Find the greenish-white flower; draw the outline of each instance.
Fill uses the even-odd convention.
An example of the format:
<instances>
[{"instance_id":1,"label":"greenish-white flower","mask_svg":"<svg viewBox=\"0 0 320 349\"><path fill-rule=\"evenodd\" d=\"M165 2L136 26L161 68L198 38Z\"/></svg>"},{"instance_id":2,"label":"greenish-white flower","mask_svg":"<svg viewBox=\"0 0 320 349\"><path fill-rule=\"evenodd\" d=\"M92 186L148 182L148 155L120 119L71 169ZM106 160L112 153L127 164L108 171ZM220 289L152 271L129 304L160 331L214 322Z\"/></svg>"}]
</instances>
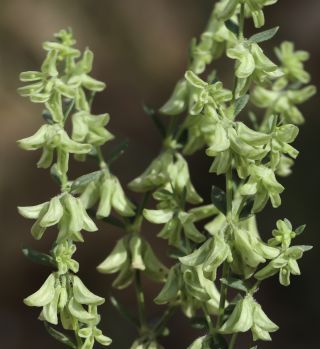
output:
<instances>
[{"instance_id":1,"label":"greenish-white flower","mask_svg":"<svg viewBox=\"0 0 320 349\"><path fill-rule=\"evenodd\" d=\"M232 59L236 59L236 68L235 75L240 79L247 79L252 76L259 81L263 82L267 79L272 79L276 77L280 76L277 65L272 62L263 52L261 48L257 43L253 43L249 41L239 41L234 47L230 47L227 51L227 56Z\"/></svg>"},{"instance_id":2,"label":"greenish-white flower","mask_svg":"<svg viewBox=\"0 0 320 349\"><path fill-rule=\"evenodd\" d=\"M297 261L302 258L304 252L308 251L313 247L309 246L293 246L288 248L283 252L276 258L272 260L269 264L255 274L255 278L259 280L263 280L279 273L279 281L281 285L286 286L290 285L290 275L300 275L300 270Z\"/></svg>"},{"instance_id":3,"label":"greenish-white flower","mask_svg":"<svg viewBox=\"0 0 320 349\"><path fill-rule=\"evenodd\" d=\"M168 276L164 285L160 292L154 301L158 304L179 304L186 316L190 317L194 316L197 310L205 304L206 307L210 314L218 314L220 295L213 281L205 276L204 272L201 266L197 267L190 267L177 264L170 269Z\"/></svg>"},{"instance_id":4,"label":"greenish-white flower","mask_svg":"<svg viewBox=\"0 0 320 349\"><path fill-rule=\"evenodd\" d=\"M259 28L263 26L265 22L265 16L264 18L263 7L275 4L279 0L228 0L223 2L224 6L220 14L220 18L224 19L224 20L228 19L234 15L239 9L240 4L244 2L245 8L245 12L247 16L252 16L254 23L255 27Z\"/></svg>"},{"instance_id":5,"label":"greenish-white flower","mask_svg":"<svg viewBox=\"0 0 320 349\"><path fill-rule=\"evenodd\" d=\"M282 69L285 75L285 78L290 82L300 82L304 84L309 83L310 79L310 74L305 71L303 63L309 59L309 53L306 51L301 51L303 50L295 51L294 43L285 41L279 47L275 48L275 52L282 66Z\"/></svg>"},{"instance_id":6,"label":"greenish-white flower","mask_svg":"<svg viewBox=\"0 0 320 349\"><path fill-rule=\"evenodd\" d=\"M249 293L242 299L238 302L235 308L230 316L220 329L219 332L227 334L242 332L246 332L251 329L252 334L254 340L262 340L267 341L271 340L270 333L277 331L279 329L277 325L270 320L264 312L261 307L254 299Z\"/></svg>"},{"instance_id":7,"label":"greenish-white flower","mask_svg":"<svg viewBox=\"0 0 320 349\"><path fill-rule=\"evenodd\" d=\"M76 245L72 243L69 241L64 241L60 243L59 243L54 247L53 252L54 257L58 267L59 274L66 274L68 270L70 270L75 273L77 273L79 269L79 263L71 257L73 256L73 255L76 251Z\"/></svg>"},{"instance_id":8,"label":"greenish-white flower","mask_svg":"<svg viewBox=\"0 0 320 349\"><path fill-rule=\"evenodd\" d=\"M19 213L24 217L30 219L36 219L36 220L31 229L31 233L35 239L41 239L47 228L58 224L59 231L58 242L60 242L66 239L72 239L80 241L84 241L80 233L82 229L90 232L98 230L97 229L96 225L87 213L80 199L75 197L68 193L66 193L53 197L50 201L38 205L25 207L18 207Z\"/></svg>"},{"instance_id":9,"label":"greenish-white flower","mask_svg":"<svg viewBox=\"0 0 320 349\"><path fill-rule=\"evenodd\" d=\"M265 206L269 199L270 199L273 207L279 207L281 203L281 199L280 194L283 192L284 188L277 180L273 171L273 170L263 165L251 165L249 170L250 176L246 184L243 185L240 189L241 195L246 196L254 196L254 202L253 211L258 212L262 210Z\"/></svg>"},{"instance_id":10,"label":"greenish-white flower","mask_svg":"<svg viewBox=\"0 0 320 349\"><path fill-rule=\"evenodd\" d=\"M92 174L81 177L73 183L73 189L75 193L80 194L80 200L86 209L91 208L98 203L96 216L99 218L103 218L108 217L113 209L122 216L129 217L135 215L135 207L131 201L127 197L118 178L111 174L107 169L92 173Z\"/></svg>"},{"instance_id":11,"label":"greenish-white flower","mask_svg":"<svg viewBox=\"0 0 320 349\"><path fill-rule=\"evenodd\" d=\"M86 154L90 152L93 147L89 144L83 144L75 141L70 138L67 133L60 125L56 124L53 125L45 124L32 136L19 140L18 143L21 148L25 150L33 150L42 149L42 155L36 166L42 168L46 168L50 167L53 161L55 150L57 153L57 164L58 168L62 173L66 173L68 169L69 154Z\"/></svg>"},{"instance_id":12,"label":"greenish-white flower","mask_svg":"<svg viewBox=\"0 0 320 349\"><path fill-rule=\"evenodd\" d=\"M189 104L189 113L192 115L196 115L200 114L207 105L211 105L215 107L219 106L224 103L232 99L232 92L228 90L223 88L222 82L216 82L212 84L205 82L190 70L186 72L185 77L186 80L190 89L191 96Z\"/></svg>"},{"instance_id":13,"label":"greenish-white flower","mask_svg":"<svg viewBox=\"0 0 320 349\"><path fill-rule=\"evenodd\" d=\"M316 92L316 87L312 85L299 89L277 89L275 85L273 89L268 89L261 86L257 86L254 90L252 96L252 102L260 108L266 109L270 112L280 116L281 120L286 123L290 123L298 125L304 123L304 118L301 112L297 107L299 105L305 102L311 98Z\"/></svg>"},{"instance_id":14,"label":"greenish-white flower","mask_svg":"<svg viewBox=\"0 0 320 349\"><path fill-rule=\"evenodd\" d=\"M120 289L125 288L131 284L134 278L134 270L142 270L151 279L158 282L163 282L167 274L167 269L159 260L153 251L149 243L138 235L134 235L132 236L128 236L118 241L116 245L107 258L97 266L99 272L107 274L119 273L119 274L113 283L113 287Z\"/></svg>"},{"instance_id":15,"label":"greenish-white flower","mask_svg":"<svg viewBox=\"0 0 320 349\"><path fill-rule=\"evenodd\" d=\"M114 137L105 127L108 123L110 119L109 114L92 115L89 112L81 111L72 115L72 126L73 124L72 133L72 139L78 142L91 144L95 146L100 146L113 139Z\"/></svg>"}]
</instances>

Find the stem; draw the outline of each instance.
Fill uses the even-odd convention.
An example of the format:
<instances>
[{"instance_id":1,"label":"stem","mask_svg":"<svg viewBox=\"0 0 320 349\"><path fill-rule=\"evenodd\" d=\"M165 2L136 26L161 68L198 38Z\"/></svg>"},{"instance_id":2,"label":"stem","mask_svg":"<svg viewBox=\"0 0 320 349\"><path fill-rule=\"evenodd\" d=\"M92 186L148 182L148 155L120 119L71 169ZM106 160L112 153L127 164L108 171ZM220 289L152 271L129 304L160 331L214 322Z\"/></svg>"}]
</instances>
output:
<instances>
[{"instance_id":1,"label":"stem","mask_svg":"<svg viewBox=\"0 0 320 349\"><path fill-rule=\"evenodd\" d=\"M229 343L228 349L234 349L235 344L237 339L238 333L234 333L231 338L230 342Z\"/></svg>"},{"instance_id":2,"label":"stem","mask_svg":"<svg viewBox=\"0 0 320 349\"><path fill-rule=\"evenodd\" d=\"M103 170L103 169L107 169L107 165L105 161L100 147L96 147L96 151L99 163L100 168Z\"/></svg>"},{"instance_id":3,"label":"stem","mask_svg":"<svg viewBox=\"0 0 320 349\"><path fill-rule=\"evenodd\" d=\"M145 313L145 300L143 291L141 283L141 275L139 270L135 270L135 289L138 306L139 319L140 323L140 329L141 333L143 333L147 327L147 325Z\"/></svg>"},{"instance_id":4,"label":"stem","mask_svg":"<svg viewBox=\"0 0 320 349\"><path fill-rule=\"evenodd\" d=\"M227 296L228 286L223 283L221 283L220 290L220 300L219 305L218 316L216 326L216 327L218 330L221 326L225 310L225 305ZM228 262L224 262L223 267L223 269L222 278L227 279L228 279L230 270L229 267Z\"/></svg>"},{"instance_id":5,"label":"stem","mask_svg":"<svg viewBox=\"0 0 320 349\"><path fill-rule=\"evenodd\" d=\"M243 3L242 2L240 11L239 28L239 39L242 40L244 39L244 31L245 15L245 4Z\"/></svg>"},{"instance_id":6,"label":"stem","mask_svg":"<svg viewBox=\"0 0 320 349\"><path fill-rule=\"evenodd\" d=\"M233 192L233 185L232 172L232 168L231 165L226 174L226 196L227 210L226 217L229 224L231 223L232 219L232 210Z\"/></svg>"},{"instance_id":7,"label":"stem","mask_svg":"<svg viewBox=\"0 0 320 349\"><path fill-rule=\"evenodd\" d=\"M208 326L209 332L210 334L214 334L215 333L215 329L213 325L212 320L207 310L207 308L205 304L202 307L203 312L205 316L206 321Z\"/></svg>"},{"instance_id":8,"label":"stem","mask_svg":"<svg viewBox=\"0 0 320 349\"><path fill-rule=\"evenodd\" d=\"M152 332L154 333L152 335L154 339L155 338L162 332L167 323L175 313L176 309L176 308L172 306L166 309L166 310L158 322L155 326Z\"/></svg>"}]
</instances>

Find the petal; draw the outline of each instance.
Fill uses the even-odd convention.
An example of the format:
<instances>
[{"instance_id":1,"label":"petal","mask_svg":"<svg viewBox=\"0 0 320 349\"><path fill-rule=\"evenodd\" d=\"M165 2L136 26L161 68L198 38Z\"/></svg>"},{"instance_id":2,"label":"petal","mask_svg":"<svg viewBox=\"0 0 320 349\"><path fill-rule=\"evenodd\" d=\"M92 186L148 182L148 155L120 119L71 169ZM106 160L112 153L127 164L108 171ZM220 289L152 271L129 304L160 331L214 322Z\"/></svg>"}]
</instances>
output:
<instances>
[{"instance_id":1,"label":"petal","mask_svg":"<svg viewBox=\"0 0 320 349\"><path fill-rule=\"evenodd\" d=\"M94 305L100 305L104 303L105 299L94 294L84 285L80 278L75 275L73 277L73 295L76 301L81 304Z\"/></svg>"},{"instance_id":2,"label":"petal","mask_svg":"<svg viewBox=\"0 0 320 349\"><path fill-rule=\"evenodd\" d=\"M154 210L144 209L143 212L144 217L150 222L156 224L162 224L166 223L173 218L174 212L168 209L164 210Z\"/></svg>"},{"instance_id":3,"label":"petal","mask_svg":"<svg viewBox=\"0 0 320 349\"><path fill-rule=\"evenodd\" d=\"M36 219L38 218L40 213L44 206L48 204L48 202L46 202L41 204L33 206L18 207L18 210L19 214L26 218L31 219Z\"/></svg>"},{"instance_id":4,"label":"petal","mask_svg":"<svg viewBox=\"0 0 320 349\"><path fill-rule=\"evenodd\" d=\"M24 299L24 303L29 306L43 307L44 306L50 303L53 299L55 295L55 282L56 278L54 273L52 273L46 280L39 290L34 293L28 297Z\"/></svg>"},{"instance_id":5,"label":"petal","mask_svg":"<svg viewBox=\"0 0 320 349\"><path fill-rule=\"evenodd\" d=\"M60 198L61 197L57 196L50 200L48 209L46 213L42 218L40 221L40 226L43 227L49 227L54 225L58 223L60 220L63 214L63 207L60 202Z\"/></svg>"},{"instance_id":6,"label":"petal","mask_svg":"<svg viewBox=\"0 0 320 349\"><path fill-rule=\"evenodd\" d=\"M114 273L120 270L126 261L127 261L128 255L123 239L122 239L120 240L119 240L114 248L110 254L103 262L99 264L97 268L99 272L104 273Z\"/></svg>"}]
</instances>

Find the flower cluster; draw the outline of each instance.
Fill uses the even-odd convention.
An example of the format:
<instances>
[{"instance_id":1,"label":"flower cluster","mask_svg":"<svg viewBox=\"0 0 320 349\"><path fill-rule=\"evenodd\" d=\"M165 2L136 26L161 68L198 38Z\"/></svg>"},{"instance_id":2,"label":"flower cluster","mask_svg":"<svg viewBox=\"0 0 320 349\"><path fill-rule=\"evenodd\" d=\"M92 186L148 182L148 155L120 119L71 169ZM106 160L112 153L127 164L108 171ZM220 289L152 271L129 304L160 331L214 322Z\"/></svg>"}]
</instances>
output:
<instances>
[{"instance_id":1,"label":"flower cluster","mask_svg":"<svg viewBox=\"0 0 320 349\"><path fill-rule=\"evenodd\" d=\"M61 192L46 202L34 206L18 207L21 216L36 220L30 231L35 239L41 239L47 228L57 226L58 233L50 254L41 256L55 268L39 290L24 300L27 305L42 308L40 319L51 325L61 325L64 330L73 330L76 342L49 326L49 331L57 339L75 349L92 349L96 342L107 347L112 341L97 327L100 321L97 307L105 300L89 291L77 275L79 264L74 258L76 242L83 241L82 231L97 231L94 216L122 229L126 232L96 269L102 274L118 274L112 284L115 289L124 289L134 283L138 309L138 320L111 296L112 304L137 327L139 335L130 349L164 349L157 339L168 334L167 321L179 307L196 328L206 329L206 335L196 339L187 349L225 348L234 349L238 333L251 331L253 340L271 341L270 334L278 330L278 326L271 321L255 298L263 280L278 274L281 285L289 286L291 275L300 275L298 261L311 246L291 245L294 238L304 231L305 225L294 230L288 219L278 221L270 239L266 242L259 233L257 215L270 203L275 209L281 205L281 195L285 189L278 177L289 175L299 152L293 145L304 118L297 106L312 97L316 90L304 68L308 55L305 51L296 51L292 43L284 42L275 51L279 64L271 60L263 50L263 43L274 36L280 28L271 28L246 38L245 19L252 19L256 29L265 25L264 7L275 4L278 0L219 0L215 5L204 33L190 44L189 66L183 78L178 81L169 99L157 112L145 107L163 135L162 150L139 176L127 184L131 191L144 194L139 205L128 198L119 180L110 170L109 161L104 159L101 146L115 138L106 128L110 118L108 114L93 115L91 106L95 93L104 89L105 84L89 76L92 69L93 53L88 49L82 54L74 47L75 41L70 31L59 31L55 41L43 43L47 54L40 71L22 72L20 80L29 83L18 91L33 102L44 104L44 125L32 136L18 141L24 150L43 150L37 167L48 168L61 187ZM211 202L205 203L206 193L199 194L193 183L187 157L201 150L212 162L208 172L225 178L225 189L211 186ZM167 307L159 321L148 322L140 274L163 285L153 302ZM173 262L169 269L159 260L150 244L141 234L143 219L161 227L157 235L168 242L168 255ZM88 155L97 158L100 169L71 181L68 177L69 157L72 153L77 161L84 161ZM234 84L228 88L211 64L223 57L233 66ZM70 115L72 129L69 136L64 125ZM237 290L232 298L228 289ZM150 197L155 205L148 207Z\"/></svg>"},{"instance_id":2,"label":"flower cluster","mask_svg":"<svg viewBox=\"0 0 320 349\"><path fill-rule=\"evenodd\" d=\"M35 134L18 142L21 148L27 150L43 150L37 165L41 168L51 168L51 172L61 185L61 193L43 203L33 206L19 207L19 213L26 218L36 220L31 229L32 236L37 240L42 238L47 228L57 226L58 232L51 253L51 257L57 270L50 275L38 291L25 299L25 304L42 308L40 319L46 323L54 325L60 324L64 330L74 332L77 348L90 349L94 347L95 341L105 346L111 345L111 339L103 335L101 330L97 327L100 321L97 307L104 303L104 299L92 293L75 274L79 271L79 263L72 257L76 251L75 241L83 241L82 231L94 232L98 228L87 212L87 206L75 190L72 182L68 178L69 156L73 154L79 159L96 152L98 147L114 137L104 127L109 119L109 115L93 115L90 110L90 100L96 92L101 91L105 88L105 84L93 78L88 74L92 71L93 53L87 48L83 54L74 47L75 43L71 32L63 30L55 35L56 41L45 42L43 46L47 54L40 71L30 71L22 73L20 79L28 84L18 90L21 95L29 97L32 102L45 104L43 115L45 122ZM54 337L64 343L67 337L73 347L76 346L67 335L49 327L49 333L60 334ZM72 133L70 137L65 129L65 124L70 114L72 118Z\"/></svg>"},{"instance_id":3,"label":"flower cluster","mask_svg":"<svg viewBox=\"0 0 320 349\"><path fill-rule=\"evenodd\" d=\"M256 214L263 210L269 201L274 208L281 206L281 194L285 189L277 177L290 175L292 166L299 153L292 145L299 132L298 126L304 119L297 106L310 98L315 92L315 87L309 84L310 76L304 69L304 63L308 58L306 51L295 51L293 43L285 42L275 49L279 65L272 61L262 49L263 42L273 38L279 27L260 32L247 39L245 35L245 19L251 16L257 29L265 24L263 11L265 6L276 4L277 0L220 0L215 6L206 29L198 43L195 39L191 45L188 69L183 79L179 80L170 98L158 111L176 122L180 118L181 122L171 134L167 135L174 146L165 149L140 177L131 182L131 189L141 192L152 191L157 204L156 209L144 209L144 217L153 224L165 224L157 236L167 239L169 244L176 249L172 257L179 260L170 270L164 286L154 301L159 304L179 305L187 316L194 317L198 309L203 310L209 331L208 335L198 338L188 349L205 348L208 344L217 346L218 334L232 334L251 330L254 340L272 340L269 334L279 328L266 315L252 295L258 290L261 281L278 273L281 284L287 286L290 282L290 275L301 274L297 262L311 246L290 246L292 239L304 229L300 228L293 232L289 220L279 221L271 239L267 242L263 241L258 231ZM176 170L173 164L185 161L185 157L202 149L213 161L209 171L226 177L226 189L212 188L212 204L205 205L199 200L190 200L190 171ZM211 67L211 63L224 55L234 64L234 84L229 90ZM229 301L233 304L233 312L228 311L227 291L231 287L245 292L245 296ZM237 120L239 113L249 114L252 124ZM217 316L216 328L211 321L211 316ZM257 113L257 108L265 111L261 118ZM221 267L222 280L216 280ZM214 286L220 283L220 292ZM249 107L254 107L255 113L251 112Z\"/></svg>"}]
</instances>

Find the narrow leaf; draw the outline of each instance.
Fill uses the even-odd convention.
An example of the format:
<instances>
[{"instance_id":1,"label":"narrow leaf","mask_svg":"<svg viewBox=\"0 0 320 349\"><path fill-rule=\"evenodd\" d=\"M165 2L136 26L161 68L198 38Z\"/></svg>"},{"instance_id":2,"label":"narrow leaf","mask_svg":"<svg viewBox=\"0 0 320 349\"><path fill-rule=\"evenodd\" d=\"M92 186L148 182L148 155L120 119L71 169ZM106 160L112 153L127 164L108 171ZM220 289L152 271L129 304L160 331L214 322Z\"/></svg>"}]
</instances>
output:
<instances>
[{"instance_id":1,"label":"narrow leaf","mask_svg":"<svg viewBox=\"0 0 320 349\"><path fill-rule=\"evenodd\" d=\"M212 202L215 207L222 213L225 215L226 215L227 208L226 199L226 195L224 191L217 187L216 186L212 186L211 197Z\"/></svg>"},{"instance_id":2,"label":"narrow leaf","mask_svg":"<svg viewBox=\"0 0 320 349\"><path fill-rule=\"evenodd\" d=\"M298 227L295 231L295 232L297 236L303 233L306 227L306 225L302 225Z\"/></svg>"},{"instance_id":3,"label":"narrow leaf","mask_svg":"<svg viewBox=\"0 0 320 349\"><path fill-rule=\"evenodd\" d=\"M244 220L249 218L253 215L252 211L254 203L254 198L250 197L250 198L246 200L242 208L240 213L239 214L239 218L240 220Z\"/></svg>"},{"instance_id":4,"label":"narrow leaf","mask_svg":"<svg viewBox=\"0 0 320 349\"><path fill-rule=\"evenodd\" d=\"M102 171L100 170L82 176L73 181L72 185L71 190L75 190L80 187L87 186L90 182L98 180L102 173Z\"/></svg>"},{"instance_id":5,"label":"narrow leaf","mask_svg":"<svg viewBox=\"0 0 320 349\"><path fill-rule=\"evenodd\" d=\"M243 281L243 280L232 277L227 278L229 279L224 278L220 279L221 283L228 286L229 287L240 291L249 292L247 291L251 288L250 287L247 282Z\"/></svg>"},{"instance_id":6,"label":"narrow leaf","mask_svg":"<svg viewBox=\"0 0 320 349\"><path fill-rule=\"evenodd\" d=\"M112 305L117 309L122 316L132 324L138 328L139 327L139 323L137 319L130 313L129 312L124 305L119 302L114 296L110 296L110 300Z\"/></svg>"},{"instance_id":7,"label":"narrow leaf","mask_svg":"<svg viewBox=\"0 0 320 349\"><path fill-rule=\"evenodd\" d=\"M195 317L191 318L190 323L191 323L191 327L197 329L202 330L206 330L208 329L208 325L206 319L203 317L197 316L199 317Z\"/></svg>"},{"instance_id":8,"label":"narrow leaf","mask_svg":"<svg viewBox=\"0 0 320 349\"><path fill-rule=\"evenodd\" d=\"M125 139L117 146L114 149L106 158L106 162L110 165L116 160L123 155L126 149L128 148L129 142L127 139Z\"/></svg>"},{"instance_id":9,"label":"narrow leaf","mask_svg":"<svg viewBox=\"0 0 320 349\"><path fill-rule=\"evenodd\" d=\"M125 225L122 221L117 218L112 216L109 216L102 219L101 220L107 223L122 229L125 229ZM91 218L95 218L96 216L96 211L93 209L88 209L87 212Z\"/></svg>"},{"instance_id":10,"label":"narrow leaf","mask_svg":"<svg viewBox=\"0 0 320 349\"><path fill-rule=\"evenodd\" d=\"M243 109L245 108L249 101L250 97L248 94L246 95L245 95L236 100L235 105L234 117L235 117L240 114Z\"/></svg>"},{"instance_id":11,"label":"narrow leaf","mask_svg":"<svg viewBox=\"0 0 320 349\"><path fill-rule=\"evenodd\" d=\"M229 20L225 21L225 25L229 31L230 31L236 35L238 38L239 32L239 25L232 20L231 19L227 19Z\"/></svg>"},{"instance_id":12,"label":"narrow leaf","mask_svg":"<svg viewBox=\"0 0 320 349\"><path fill-rule=\"evenodd\" d=\"M143 104L143 109L146 115L148 115L153 122L160 133L163 137L165 136L166 132L165 127L156 112L153 108L151 108L145 104Z\"/></svg>"},{"instance_id":13,"label":"narrow leaf","mask_svg":"<svg viewBox=\"0 0 320 349\"><path fill-rule=\"evenodd\" d=\"M78 349L76 345L70 337L56 330L48 325L47 322L44 322L45 326L46 329L49 334L59 342L64 344L69 347L74 349Z\"/></svg>"},{"instance_id":14,"label":"narrow leaf","mask_svg":"<svg viewBox=\"0 0 320 349\"><path fill-rule=\"evenodd\" d=\"M29 248L28 247L24 247L23 249L22 247L22 253L29 259L36 263L46 266L52 267L56 267L56 263L52 256L49 255Z\"/></svg>"},{"instance_id":15,"label":"narrow leaf","mask_svg":"<svg viewBox=\"0 0 320 349\"><path fill-rule=\"evenodd\" d=\"M274 27L274 28L258 33L250 37L249 41L253 43L258 43L266 41L271 39L275 36L279 29L279 27Z\"/></svg>"}]
</instances>

